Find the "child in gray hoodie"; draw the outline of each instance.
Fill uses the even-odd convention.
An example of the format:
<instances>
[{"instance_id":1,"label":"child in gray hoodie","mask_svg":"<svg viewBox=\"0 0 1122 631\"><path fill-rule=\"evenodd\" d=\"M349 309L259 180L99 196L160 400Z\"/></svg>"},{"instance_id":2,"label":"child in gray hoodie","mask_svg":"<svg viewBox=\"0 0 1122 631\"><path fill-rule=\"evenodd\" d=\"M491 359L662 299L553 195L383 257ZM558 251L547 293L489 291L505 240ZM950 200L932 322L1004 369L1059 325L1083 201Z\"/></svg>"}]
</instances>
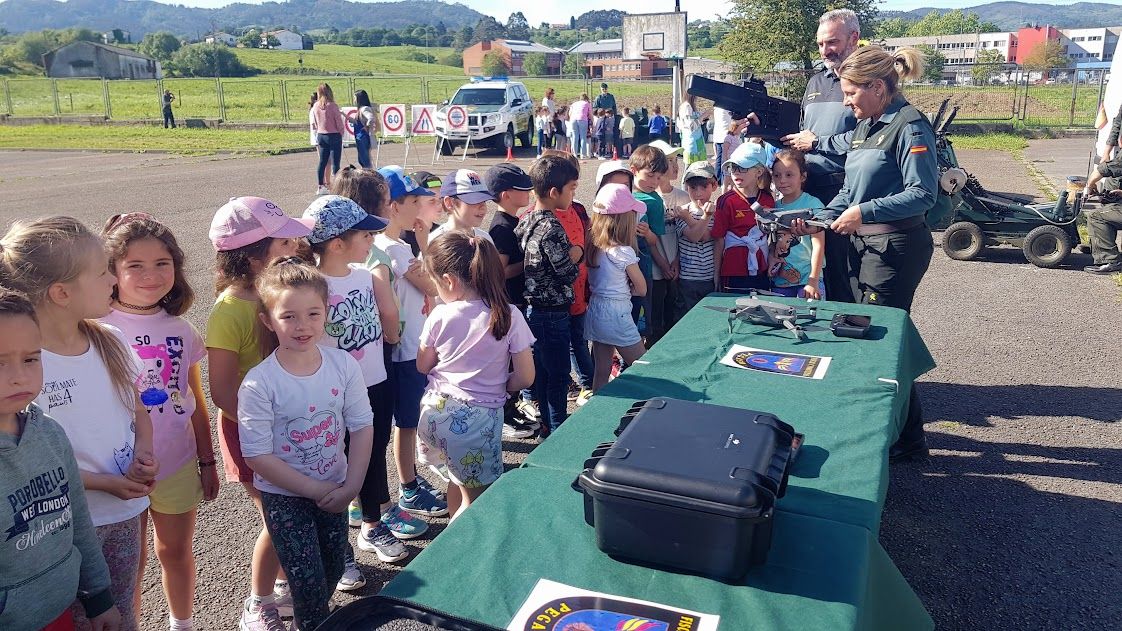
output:
<instances>
[{"instance_id":1,"label":"child in gray hoodie","mask_svg":"<svg viewBox=\"0 0 1122 631\"><path fill-rule=\"evenodd\" d=\"M24 295L0 287L0 497L5 498L0 505L0 629L18 631L48 628L73 629L70 607L77 596L95 631L113 631L119 628L120 617L110 593L110 574L92 523L76 460L64 430L32 402L43 388L43 370L40 362L41 338L33 306Z\"/></svg>"}]
</instances>

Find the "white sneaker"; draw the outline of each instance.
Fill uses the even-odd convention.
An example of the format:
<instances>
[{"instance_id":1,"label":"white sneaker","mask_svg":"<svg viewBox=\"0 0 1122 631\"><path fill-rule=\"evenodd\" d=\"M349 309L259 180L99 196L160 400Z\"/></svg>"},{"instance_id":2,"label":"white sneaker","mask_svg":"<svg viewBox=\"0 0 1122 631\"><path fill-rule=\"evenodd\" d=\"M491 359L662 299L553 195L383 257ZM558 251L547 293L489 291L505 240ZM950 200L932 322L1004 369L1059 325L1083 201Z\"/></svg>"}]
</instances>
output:
<instances>
[{"instance_id":1,"label":"white sneaker","mask_svg":"<svg viewBox=\"0 0 1122 631\"><path fill-rule=\"evenodd\" d=\"M279 590L275 588L274 595L274 599L275 605L281 618L292 618L294 615L293 600L290 589L285 588Z\"/></svg>"},{"instance_id":2,"label":"white sneaker","mask_svg":"<svg viewBox=\"0 0 1122 631\"><path fill-rule=\"evenodd\" d=\"M325 195L329 194L329 190L328 187L320 185L317 189L316 195L319 196Z\"/></svg>"},{"instance_id":3,"label":"white sneaker","mask_svg":"<svg viewBox=\"0 0 1122 631\"><path fill-rule=\"evenodd\" d=\"M242 609L239 625L239 631L288 631L282 620L277 607L275 603L261 606L256 608L252 608L248 598Z\"/></svg>"},{"instance_id":4,"label":"white sneaker","mask_svg":"<svg viewBox=\"0 0 1122 631\"><path fill-rule=\"evenodd\" d=\"M531 437L535 434L535 429L531 429L524 426L518 427L504 421L502 428L502 439L519 439Z\"/></svg>"},{"instance_id":5,"label":"white sneaker","mask_svg":"<svg viewBox=\"0 0 1122 631\"><path fill-rule=\"evenodd\" d=\"M347 592L358 590L365 586L366 580L361 571L354 562L346 563L344 572L336 585L336 590Z\"/></svg>"}]
</instances>

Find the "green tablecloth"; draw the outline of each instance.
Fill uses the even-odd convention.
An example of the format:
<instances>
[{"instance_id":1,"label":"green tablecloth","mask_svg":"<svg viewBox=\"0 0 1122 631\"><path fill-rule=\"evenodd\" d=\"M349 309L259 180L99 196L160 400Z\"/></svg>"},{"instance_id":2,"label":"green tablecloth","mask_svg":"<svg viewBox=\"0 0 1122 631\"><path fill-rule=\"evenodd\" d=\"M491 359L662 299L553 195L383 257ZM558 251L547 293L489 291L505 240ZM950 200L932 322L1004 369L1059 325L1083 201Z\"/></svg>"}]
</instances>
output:
<instances>
[{"instance_id":1,"label":"green tablecloth","mask_svg":"<svg viewBox=\"0 0 1122 631\"><path fill-rule=\"evenodd\" d=\"M771 412L806 436L800 457L791 472L787 494L779 503L780 510L861 526L876 536L888 484L887 452L902 427L912 381L935 365L932 358L906 312L892 308L821 302L818 310L820 330L808 331L809 340L801 343L790 332L738 322L730 335L725 314L699 306L686 315L642 360L611 382L525 459L523 467L556 469L575 476L598 443L612 441L620 418L635 401L661 396ZM833 357L823 380L769 374L729 367L719 363L733 344L772 350ZM838 312L872 315L871 339L855 340L835 337L827 328L830 318ZM700 304L732 307L736 297L711 295ZM772 299L805 306L805 300Z\"/></svg>"},{"instance_id":2,"label":"green tablecloth","mask_svg":"<svg viewBox=\"0 0 1122 631\"><path fill-rule=\"evenodd\" d=\"M545 468L529 468L507 473L380 592L384 595L410 600L448 613L505 628L540 577L587 589L721 616L721 630L804 629L932 629L933 622L869 529L809 516L783 512L775 515L773 540L767 564L752 569L738 584L731 585L699 577L650 569L613 560L596 549L593 529L583 522L582 496L570 488L571 473Z\"/></svg>"}]
</instances>

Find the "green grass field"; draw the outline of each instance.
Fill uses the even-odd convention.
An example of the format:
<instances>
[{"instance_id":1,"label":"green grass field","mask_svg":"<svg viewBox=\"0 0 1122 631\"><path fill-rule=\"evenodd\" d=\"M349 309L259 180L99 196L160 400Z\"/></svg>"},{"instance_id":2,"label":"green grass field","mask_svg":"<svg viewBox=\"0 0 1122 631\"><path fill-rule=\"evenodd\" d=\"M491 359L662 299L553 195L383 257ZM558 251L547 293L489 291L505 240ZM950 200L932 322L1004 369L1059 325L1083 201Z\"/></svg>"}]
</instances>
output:
<instances>
[{"instance_id":1,"label":"green grass field","mask_svg":"<svg viewBox=\"0 0 1122 631\"><path fill-rule=\"evenodd\" d=\"M280 129L269 129L249 131L236 130L187 129L166 130L154 127L91 126L73 125L0 126L0 149L60 149L150 151L163 151L185 154L206 154L222 152L275 153L290 149L306 148L308 143L307 133Z\"/></svg>"},{"instance_id":2,"label":"green grass field","mask_svg":"<svg viewBox=\"0 0 1122 631\"><path fill-rule=\"evenodd\" d=\"M302 122L306 120L307 100L320 82L329 82L341 104L350 104L353 89L365 89L375 103L438 103L449 98L467 79L459 68L404 59L412 52L424 52L438 58L452 49L400 47L361 48L338 45L320 45L310 51L233 49L244 62L269 74L243 79L222 79L220 95L216 80L208 78L168 78L161 85L176 94L176 118L219 118L231 122ZM911 101L925 111L934 111L944 97L960 108L957 121L1009 122L1023 118L1024 126L1091 126L1098 107L1099 85L1082 83L1073 90L1070 85L1031 85L1026 93L1011 86L905 86L905 91ZM108 116L117 120L160 119L159 81L57 80L54 84L45 78L14 77L3 81L0 112L18 116L53 116L56 112L64 116ZM671 89L668 81L611 81L611 89L620 107L662 107L664 114L670 111ZM526 87L537 100L549 86L556 88L558 103L568 104L587 91L594 98L600 80L566 79L525 79ZM271 74L301 67L307 70L344 74L349 76L326 76ZM712 56L713 48L693 52Z\"/></svg>"},{"instance_id":3,"label":"green grass field","mask_svg":"<svg viewBox=\"0 0 1122 631\"><path fill-rule=\"evenodd\" d=\"M263 72L272 73L280 69L293 69L301 67L299 60L303 59L302 67L326 73L341 73L362 75L391 74L462 75L462 68L419 62L405 59L412 52L427 53L438 59L442 56L452 52L452 48L421 48L400 46L392 47L373 47L365 48L340 45L319 44L309 51L251 49L237 48L233 49L242 62Z\"/></svg>"}]
</instances>

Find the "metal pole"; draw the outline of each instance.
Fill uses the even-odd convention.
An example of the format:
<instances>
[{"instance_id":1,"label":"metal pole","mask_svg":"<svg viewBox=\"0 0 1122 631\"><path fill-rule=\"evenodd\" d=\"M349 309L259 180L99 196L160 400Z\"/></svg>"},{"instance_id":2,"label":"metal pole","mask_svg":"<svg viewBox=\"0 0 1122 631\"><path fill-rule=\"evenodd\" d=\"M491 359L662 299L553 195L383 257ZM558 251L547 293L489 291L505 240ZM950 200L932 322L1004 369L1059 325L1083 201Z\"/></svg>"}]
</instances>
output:
<instances>
[{"instance_id":1,"label":"metal pole","mask_svg":"<svg viewBox=\"0 0 1122 631\"><path fill-rule=\"evenodd\" d=\"M1072 74L1072 93L1069 114L1069 127L1074 127L1074 121L1078 88L1078 70L1075 70Z\"/></svg>"},{"instance_id":2,"label":"metal pole","mask_svg":"<svg viewBox=\"0 0 1122 631\"><path fill-rule=\"evenodd\" d=\"M288 81L283 78L280 82L280 118L284 119L285 122L288 122Z\"/></svg>"},{"instance_id":3,"label":"metal pole","mask_svg":"<svg viewBox=\"0 0 1122 631\"><path fill-rule=\"evenodd\" d=\"M102 87L103 109L105 117L108 121L111 117L110 99L108 81L103 78L102 81Z\"/></svg>"},{"instance_id":4,"label":"metal pole","mask_svg":"<svg viewBox=\"0 0 1122 631\"><path fill-rule=\"evenodd\" d=\"M8 78L3 80L5 100L7 114L11 116L14 115L13 105L12 104L11 91Z\"/></svg>"},{"instance_id":5,"label":"metal pole","mask_svg":"<svg viewBox=\"0 0 1122 631\"><path fill-rule=\"evenodd\" d=\"M225 121L226 119L226 112L224 100L224 95L222 83L220 78L216 78L217 93L219 110L219 116L220 120Z\"/></svg>"},{"instance_id":6,"label":"metal pole","mask_svg":"<svg viewBox=\"0 0 1122 631\"><path fill-rule=\"evenodd\" d=\"M1105 75L1105 71L1100 69L1099 74L1099 89L1098 94L1097 103L1100 107L1103 103L1104 91L1105 84L1104 83Z\"/></svg>"},{"instance_id":7,"label":"metal pole","mask_svg":"<svg viewBox=\"0 0 1122 631\"><path fill-rule=\"evenodd\" d=\"M51 79L50 81L54 111L54 115L57 117L61 117L61 110L59 100L57 81L56 79Z\"/></svg>"}]
</instances>

